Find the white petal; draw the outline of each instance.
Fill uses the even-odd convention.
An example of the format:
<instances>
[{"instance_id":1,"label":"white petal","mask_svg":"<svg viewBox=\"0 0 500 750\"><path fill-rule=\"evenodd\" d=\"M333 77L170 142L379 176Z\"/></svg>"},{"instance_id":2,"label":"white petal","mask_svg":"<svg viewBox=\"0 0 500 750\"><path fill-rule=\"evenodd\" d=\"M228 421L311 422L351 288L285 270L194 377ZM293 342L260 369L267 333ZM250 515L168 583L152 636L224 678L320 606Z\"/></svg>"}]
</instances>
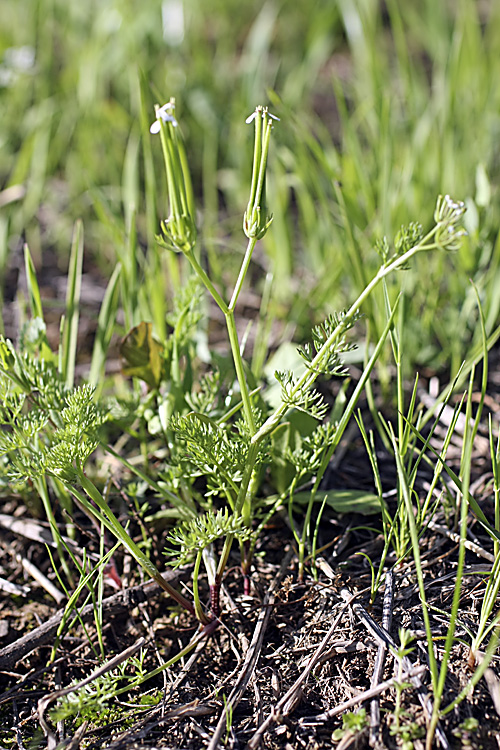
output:
<instances>
[{"instance_id":1,"label":"white petal","mask_svg":"<svg viewBox=\"0 0 500 750\"><path fill-rule=\"evenodd\" d=\"M151 125L150 129L150 133L155 134L160 132L160 124L158 120Z\"/></svg>"},{"instance_id":2,"label":"white petal","mask_svg":"<svg viewBox=\"0 0 500 750\"><path fill-rule=\"evenodd\" d=\"M157 110L157 115L162 115L162 114L172 110L175 108L175 103L174 103L170 101Z\"/></svg>"},{"instance_id":3,"label":"white petal","mask_svg":"<svg viewBox=\"0 0 500 750\"><path fill-rule=\"evenodd\" d=\"M245 122L248 124L252 122L256 117L258 113L256 109L251 115L246 118Z\"/></svg>"}]
</instances>

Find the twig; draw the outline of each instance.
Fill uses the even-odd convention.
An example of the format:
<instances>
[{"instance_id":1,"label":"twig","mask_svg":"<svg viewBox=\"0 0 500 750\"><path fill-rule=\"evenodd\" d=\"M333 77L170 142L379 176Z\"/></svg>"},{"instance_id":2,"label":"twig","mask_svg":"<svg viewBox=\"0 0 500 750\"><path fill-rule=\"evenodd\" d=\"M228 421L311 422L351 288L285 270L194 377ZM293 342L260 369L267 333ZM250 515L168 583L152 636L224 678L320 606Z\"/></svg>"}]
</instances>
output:
<instances>
[{"instance_id":1,"label":"twig","mask_svg":"<svg viewBox=\"0 0 500 750\"><path fill-rule=\"evenodd\" d=\"M345 605L338 614L329 629L327 633L299 677L285 694L271 710L271 712L264 722L260 725L248 743L245 750L256 750L263 735L272 725L291 712L297 704L303 684L307 679L310 673L317 663L335 631L347 605Z\"/></svg>"},{"instance_id":2,"label":"twig","mask_svg":"<svg viewBox=\"0 0 500 750\"><path fill-rule=\"evenodd\" d=\"M170 687L167 695L167 690L165 687L165 696L163 700L164 707L182 683L189 673L192 667L196 662L206 646L206 640L202 639L196 646L193 652L181 670L174 683Z\"/></svg>"},{"instance_id":3,"label":"twig","mask_svg":"<svg viewBox=\"0 0 500 750\"><path fill-rule=\"evenodd\" d=\"M347 589L343 588L340 593L343 599L350 604L353 612L379 643L384 643L394 649L398 648L396 643L387 630L379 625L368 613L363 606L354 601L355 598ZM420 702L428 718L432 717L433 710L432 702L425 687L418 676L413 676L411 681L415 688ZM442 728L438 723L436 730L436 736L444 749L449 750L450 746ZM409 674L415 666L407 656L402 659L403 669Z\"/></svg>"},{"instance_id":4,"label":"twig","mask_svg":"<svg viewBox=\"0 0 500 750\"><path fill-rule=\"evenodd\" d=\"M26 572L29 575L56 601L57 605L61 605L66 597L34 564L26 558L20 555L16 556L18 563L19 561Z\"/></svg>"},{"instance_id":5,"label":"twig","mask_svg":"<svg viewBox=\"0 0 500 750\"><path fill-rule=\"evenodd\" d=\"M20 518L0 513L0 526L19 536L29 539L45 546L46 545L55 548L56 546L49 527L47 525L33 519L25 518ZM61 536L63 543L76 553L81 552L81 548L70 538L66 536Z\"/></svg>"},{"instance_id":6,"label":"twig","mask_svg":"<svg viewBox=\"0 0 500 750\"><path fill-rule=\"evenodd\" d=\"M65 613L64 610L57 613L46 622L20 638L16 641L0 649L0 670L9 669L33 650L49 643L53 640ZM142 602L163 593L163 589L156 583L147 580L147 582L111 596L103 600L102 605L103 616L107 617L129 611ZM189 577L189 571L169 571L162 576L174 586L176 580L181 580L184 576ZM94 607L92 603L82 608L79 615L83 621L91 621L94 617Z\"/></svg>"},{"instance_id":7,"label":"twig","mask_svg":"<svg viewBox=\"0 0 500 750\"><path fill-rule=\"evenodd\" d=\"M482 548L481 546L470 540L462 540L460 535L445 527L438 524L431 520L427 524L429 528L441 534L457 544L463 544L465 548L471 551L480 557L487 560L493 564L495 561L495 556Z\"/></svg>"},{"instance_id":8,"label":"twig","mask_svg":"<svg viewBox=\"0 0 500 750\"><path fill-rule=\"evenodd\" d=\"M142 720L137 723L131 728L122 732L119 736L114 738L110 744L106 746L106 750L123 750L131 747L140 740L145 739L151 732L169 721L189 719L194 723L194 717L200 717L209 715L215 712L214 707L200 703L197 699L188 703L175 706L158 718L152 720L152 717L157 714L162 709L157 707Z\"/></svg>"},{"instance_id":9,"label":"twig","mask_svg":"<svg viewBox=\"0 0 500 750\"><path fill-rule=\"evenodd\" d=\"M14 725L18 750L26 750L23 742L22 735L20 727L19 716L17 705L17 700L13 698L13 707Z\"/></svg>"},{"instance_id":10,"label":"twig","mask_svg":"<svg viewBox=\"0 0 500 750\"><path fill-rule=\"evenodd\" d=\"M265 596L249 648L238 680L227 700L209 744L207 750L217 750L220 738L226 726L227 716L231 714L239 703L254 672L261 650L264 636L269 620L277 589L288 567L294 553L292 549L288 549L278 572Z\"/></svg>"},{"instance_id":11,"label":"twig","mask_svg":"<svg viewBox=\"0 0 500 750\"><path fill-rule=\"evenodd\" d=\"M500 717L500 683L499 679L494 671L491 667L487 667L483 676L492 700L496 712ZM473 656L474 661L479 665L484 661L484 652L477 651Z\"/></svg>"},{"instance_id":12,"label":"twig","mask_svg":"<svg viewBox=\"0 0 500 750\"><path fill-rule=\"evenodd\" d=\"M0 577L0 590L12 595L21 596L28 596L31 591L31 587L27 585L19 585Z\"/></svg>"},{"instance_id":13,"label":"twig","mask_svg":"<svg viewBox=\"0 0 500 750\"><path fill-rule=\"evenodd\" d=\"M311 717L305 717L299 720L298 724L302 727L320 724L333 718L339 714L356 706L360 703L369 700L391 688L398 680L394 677L384 682L380 683L375 688L370 688L363 692L325 712ZM410 672L402 674L403 679L418 679L426 670L425 664L411 668Z\"/></svg>"},{"instance_id":14,"label":"twig","mask_svg":"<svg viewBox=\"0 0 500 750\"><path fill-rule=\"evenodd\" d=\"M493 702L496 713L500 716L500 682L496 674L492 668L489 667L485 670L484 677Z\"/></svg>"},{"instance_id":15,"label":"twig","mask_svg":"<svg viewBox=\"0 0 500 750\"><path fill-rule=\"evenodd\" d=\"M382 626L388 632L390 632L392 620L392 615L394 595L394 578L393 571L389 570L386 574L385 579L385 586L382 619ZM376 745L379 740L380 732L380 706L378 698L373 698L370 704L370 727L369 742L371 746ZM387 647L385 643L380 643L378 649L373 671L371 682L371 687L373 688L380 683L382 676L387 651Z\"/></svg>"},{"instance_id":16,"label":"twig","mask_svg":"<svg viewBox=\"0 0 500 750\"><path fill-rule=\"evenodd\" d=\"M82 741L86 732L89 722L88 720L85 720L75 731L72 738L68 742L68 744L63 744L64 750L79 750Z\"/></svg>"}]
</instances>

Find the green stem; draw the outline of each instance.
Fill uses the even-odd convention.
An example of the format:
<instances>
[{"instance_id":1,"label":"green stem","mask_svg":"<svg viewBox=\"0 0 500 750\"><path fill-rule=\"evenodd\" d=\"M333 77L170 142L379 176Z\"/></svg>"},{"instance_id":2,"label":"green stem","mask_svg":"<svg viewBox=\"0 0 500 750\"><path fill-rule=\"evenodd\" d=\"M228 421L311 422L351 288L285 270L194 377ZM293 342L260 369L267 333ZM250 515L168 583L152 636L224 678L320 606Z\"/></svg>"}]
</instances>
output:
<instances>
[{"instance_id":1,"label":"green stem","mask_svg":"<svg viewBox=\"0 0 500 750\"><path fill-rule=\"evenodd\" d=\"M255 432L255 426L248 387L245 376L243 361L241 354L234 316L234 308L244 279L247 272L253 250L257 239L250 239L247 248L236 286L229 307L224 301L214 286L207 274L192 253L185 254L195 271L206 287L225 316L227 329L237 377L239 383L245 419L252 436Z\"/></svg>"},{"instance_id":2,"label":"green stem","mask_svg":"<svg viewBox=\"0 0 500 750\"><path fill-rule=\"evenodd\" d=\"M188 644L171 659L148 673L141 675L126 685L125 687L121 688L114 693L115 696L127 692L151 679L172 666L178 661L189 653L204 639L212 634L218 626L217 620L212 620L199 631Z\"/></svg>"},{"instance_id":3,"label":"green stem","mask_svg":"<svg viewBox=\"0 0 500 750\"><path fill-rule=\"evenodd\" d=\"M412 504L403 464L398 448L398 444L391 425L390 426L391 440L393 447L399 481L406 509L413 552L418 586L422 605L422 614L425 628L428 639L428 649L429 665L434 693L435 700L436 694L438 675L438 668L432 642L432 631L430 621L429 610L425 592L425 588L419 544L419 537L414 515L414 509Z\"/></svg>"},{"instance_id":4,"label":"green stem","mask_svg":"<svg viewBox=\"0 0 500 750\"><path fill-rule=\"evenodd\" d=\"M423 241L427 243L437 230L435 226L421 242L402 255L395 259L387 265L382 266L345 314L344 318L329 336L317 354L309 364L307 369L291 391L290 398L302 390L311 387L318 375L318 366L329 351L336 340L344 330L346 321L353 317L380 282L391 273L407 263L414 255L424 249L430 249L436 245L422 245ZM273 429L288 409L287 404L281 404L252 437L252 443L259 443L261 439Z\"/></svg>"},{"instance_id":5,"label":"green stem","mask_svg":"<svg viewBox=\"0 0 500 750\"><path fill-rule=\"evenodd\" d=\"M243 405L243 410L246 422L252 436L255 432L255 425L248 386L246 380L244 369L236 327L234 316L234 312L231 310L225 314L227 330L237 377L240 388L240 392Z\"/></svg>"},{"instance_id":6,"label":"green stem","mask_svg":"<svg viewBox=\"0 0 500 750\"><path fill-rule=\"evenodd\" d=\"M85 475L82 469L78 470L78 479L85 492L95 504L94 505L83 495L67 482L66 486L88 512L106 527L129 551L135 559L153 580L187 611L196 616L194 605L165 580L157 568L132 539L122 526L107 504L97 488ZM203 623L209 622L204 615Z\"/></svg>"},{"instance_id":7,"label":"green stem","mask_svg":"<svg viewBox=\"0 0 500 750\"><path fill-rule=\"evenodd\" d=\"M245 470L242 478L240 487L234 510L235 517L239 517L241 513L245 500L252 500L247 495L254 468L258 450L258 444L251 444L248 455ZM234 538L234 534L232 533L226 536L224 543L217 570L217 583L220 584L227 563Z\"/></svg>"},{"instance_id":8,"label":"green stem","mask_svg":"<svg viewBox=\"0 0 500 750\"><path fill-rule=\"evenodd\" d=\"M288 516L292 532L297 544L300 549L300 544L301 538L295 526L293 515L293 496L295 492L300 475L296 475L293 480L289 490L288 505Z\"/></svg>"},{"instance_id":9,"label":"green stem","mask_svg":"<svg viewBox=\"0 0 500 750\"><path fill-rule=\"evenodd\" d=\"M299 543L299 568L298 577L299 581L303 581L304 575L304 567L305 557L306 541L309 535L312 511L316 493L316 488L313 486L309 500L303 526L302 533Z\"/></svg>"},{"instance_id":10,"label":"green stem","mask_svg":"<svg viewBox=\"0 0 500 750\"><path fill-rule=\"evenodd\" d=\"M193 587L193 596L196 615L200 622L207 622L206 616L201 605L199 594L199 587L198 583L200 567L203 554L203 547L198 552L196 557L194 566L192 583Z\"/></svg>"},{"instance_id":11,"label":"green stem","mask_svg":"<svg viewBox=\"0 0 500 750\"><path fill-rule=\"evenodd\" d=\"M233 311L242 288L243 282L247 273L252 256L257 240L257 238L249 238L244 258L240 270L234 291L229 304L229 310Z\"/></svg>"},{"instance_id":12,"label":"green stem","mask_svg":"<svg viewBox=\"0 0 500 750\"><path fill-rule=\"evenodd\" d=\"M221 310L226 315L229 313L229 308L211 281L207 274L198 261L192 252L184 253L196 273L210 293Z\"/></svg>"},{"instance_id":13,"label":"green stem","mask_svg":"<svg viewBox=\"0 0 500 750\"><path fill-rule=\"evenodd\" d=\"M73 576L66 560L64 547L61 541L61 537L53 511L45 478L43 476L35 480L34 484L42 501L51 531L52 537L57 549L59 560L70 586L74 588L75 584Z\"/></svg>"}]
</instances>

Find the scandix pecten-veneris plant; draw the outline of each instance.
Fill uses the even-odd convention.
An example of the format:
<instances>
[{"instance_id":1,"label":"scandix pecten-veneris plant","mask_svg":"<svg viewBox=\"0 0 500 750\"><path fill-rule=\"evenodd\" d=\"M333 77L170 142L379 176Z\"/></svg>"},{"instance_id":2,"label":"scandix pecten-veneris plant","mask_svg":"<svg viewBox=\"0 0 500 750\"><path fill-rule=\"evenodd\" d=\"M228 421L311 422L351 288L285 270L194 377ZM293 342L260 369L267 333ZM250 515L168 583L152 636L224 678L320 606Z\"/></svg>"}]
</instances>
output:
<instances>
[{"instance_id":1,"label":"scandix pecten-veneris plant","mask_svg":"<svg viewBox=\"0 0 500 750\"><path fill-rule=\"evenodd\" d=\"M317 377L343 374L342 354L353 346L345 337L363 313L363 305L377 286L396 270L405 268L417 253L437 249L445 251L456 249L461 237L460 221L465 207L447 196L438 200L432 229L425 235L416 224L400 232L393 246L387 241L379 244L380 268L349 308L330 317L313 331L312 343L299 348L305 368L301 375L287 369L274 373L281 390L280 404L271 409L244 358L235 323L235 312L257 243L269 229L272 219L266 204L266 173L272 130L279 119L260 106L246 121L255 127L251 190L243 221L246 247L231 297L224 299L201 260L190 176L173 100L157 110L151 133L160 137L168 191L169 215L161 224L160 246L184 256L225 317L235 379L229 374L229 389L235 395L228 406L217 401L222 386L217 372L202 377L198 388L193 382L188 340L198 322L195 289L179 294L173 324L174 332L167 341L157 341L149 323L140 324L126 339L124 349L130 373L145 381L147 395L141 412L144 425L165 442L168 460L161 476L155 477L125 459L103 440L100 429L113 418L107 409L96 403L94 386L73 387L58 356L49 354L39 306L24 351L17 351L10 341L1 341L3 421L10 429L2 435L2 451L11 459L10 475L18 481L28 478L47 496L47 481L58 496L72 496L82 509L115 535L150 576L211 632L220 613L219 591L234 540L239 542L242 571L247 585L257 531L280 504L288 502L293 510L294 493L299 483L311 482L304 524L297 532L301 570L306 556L311 515L314 501L322 502L320 482L393 325L397 304L394 300L387 323L364 368L354 392L333 424L323 424L328 409L314 386ZM174 565L194 558L193 601L167 583L141 544L135 542L116 516L107 498L84 469L89 457L101 444L171 507L179 522L165 544ZM261 488L264 471L279 460L288 464L287 477L277 496L269 502ZM204 608L199 591L199 576L204 564L211 592L211 613ZM292 413L308 415L307 428L296 422L285 440L277 440ZM195 485L200 476L205 480L205 492Z\"/></svg>"}]
</instances>

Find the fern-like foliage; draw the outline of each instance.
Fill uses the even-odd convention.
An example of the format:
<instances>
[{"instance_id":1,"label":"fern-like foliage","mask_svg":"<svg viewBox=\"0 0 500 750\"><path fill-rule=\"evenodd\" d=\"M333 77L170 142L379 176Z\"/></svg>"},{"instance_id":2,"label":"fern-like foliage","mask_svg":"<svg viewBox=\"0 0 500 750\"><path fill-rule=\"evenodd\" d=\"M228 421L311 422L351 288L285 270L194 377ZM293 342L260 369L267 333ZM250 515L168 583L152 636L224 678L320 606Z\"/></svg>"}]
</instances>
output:
<instances>
[{"instance_id":1,"label":"fern-like foliage","mask_svg":"<svg viewBox=\"0 0 500 750\"><path fill-rule=\"evenodd\" d=\"M418 222L411 222L407 225L403 225L397 234L394 243L396 252L396 256L402 255L415 246L420 242L423 236L423 230L422 225Z\"/></svg>"},{"instance_id":2,"label":"fern-like foliage","mask_svg":"<svg viewBox=\"0 0 500 750\"><path fill-rule=\"evenodd\" d=\"M375 249L380 256L384 265L395 260L419 244L423 237L423 230L422 225L418 222L411 222L407 225L402 225L394 240L394 248L392 249L386 237L384 237L375 243ZM399 267L399 270L408 270L409 265L404 264Z\"/></svg>"},{"instance_id":3,"label":"fern-like foliage","mask_svg":"<svg viewBox=\"0 0 500 750\"><path fill-rule=\"evenodd\" d=\"M317 426L310 436L303 437L295 448L288 450L286 457L294 467L296 471L297 477L301 480L308 475L312 475L319 469L325 452L334 441L338 426L331 423L324 423Z\"/></svg>"},{"instance_id":4,"label":"fern-like foliage","mask_svg":"<svg viewBox=\"0 0 500 750\"><path fill-rule=\"evenodd\" d=\"M24 405L23 398L28 398L32 407L48 411L52 410L56 413L64 407L64 400L66 388L62 379L53 361L37 357L25 350L17 351L11 341L0 336L0 391L3 405L9 404L9 409L14 408L14 400L17 396L22 409Z\"/></svg>"},{"instance_id":5,"label":"fern-like foliage","mask_svg":"<svg viewBox=\"0 0 500 750\"><path fill-rule=\"evenodd\" d=\"M60 414L60 426L54 428L47 418L42 430L36 433L36 440L32 441L33 435L22 429L24 424L18 420L16 427L18 441L16 453L12 458L13 463L10 475L14 481L22 481L28 478L33 480L47 473L55 474L69 481L74 479L89 457L99 445L99 429L105 418L105 412L94 403L95 388L86 385L69 392L65 401L66 405Z\"/></svg>"},{"instance_id":6,"label":"fern-like foliage","mask_svg":"<svg viewBox=\"0 0 500 750\"><path fill-rule=\"evenodd\" d=\"M201 376L198 382L198 387L192 389L191 393L187 393L185 397L188 404L193 411L207 415L211 415L216 408L218 404L220 396L220 374L217 370Z\"/></svg>"},{"instance_id":7,"label":"fern-like foliage","mask_svg":"<svg viewBox=\"0 0 500 750\"><path fill-rule=\"evenodd\" d=\"M98 431L107 415L95 402L95 390L90 385L68 390L53 358L44 359L27 347L21 351L16 350L9 340L0 337L0 418L1 422L0 439L0 454L8 458L7 478L11 481L21 484L28 479L35 480L48 473L52 473L67 479L74 478L77 467L82 467L99 442ZM32 341L24 336L30 346Z\"/></svg>"},{"instance_id":8,"label":"fern-like foliage","mask_svg":"<svg viewBox=\"0 0 500 750\"><path fill-rule=\"evenodd\" d=\"M207 481L207 495L229 493L234 498L237 493L237 487L243 472L248 451L248 444L239 433L226 426L220 426L214 421L200 414L192 412L184 416L174 416L170 422L170 427L179 439L185 443L187 456L201 476L205 477Z\"/></svg>"},{"instance_id":9,"label":"fern-like foliage","mask_svg":"<svg viewBox=\"0 0 500 750\"><path fill-rule=\"evenodd\" d=\"M201 550L207 547L218 539L224 537L228 534L233 534L241 540L249 539L251 535L251 530L243 526L241 517L236 517L226 508L215 513L210 512L180 524L167 535L167 543L175 546L165 548L165 554L171 559L174 568L187 563Z\"/></svg>"},{"instance_id":10,"label":"fern-like foliage","mask_svg":"<svg viewBox=\"0 0 500 750\"><path fill-rule=\"evenodd\" d=\"M348 317L345 310L338 313L333 313L323 322L312 329L312 341L298 347L298 351L308 366L316 372L331 376L342 376L347 373L342 359L342 354L355 349L356 345L347 341L346 333L362 317L358 312ZM325 348L326 343L335 331L339 331L330 347ZM321 351L322 355L315 362L314 360Z\"/></svg>"},{"instance_id":11,"label":"fern-like foliage","mask_svg":"<svg viewBox=\"0 0 500 750\"><path fill-rule=\"evenodd\" d=\"M281 387L281 397L282 403L291 409L293 408L308 414L314 418L320 421L324 418L327 410L327 406L322 397L315 389L304 387L299 387L299 382L292 372L288 371L276 371L275 376Z\"/></svg>"},{"instance_id":12,"label":"fern-like foliage","mask_svg":"<svg viewBox=\"0 0 500 750\"><path fill-rule=\"evenodd\" d=\"M69 393L66 398L66 405L61 414L62 426L53 433L50 448L47 452L46 463L47 470L60 475L67 479L72 479L75 473L75 467L83 467L90 455L95 451L99 444L99 429L105 419L106 413L95 403L95 389L88 385L83 385Z\"/></svg>"}]
</instances>

